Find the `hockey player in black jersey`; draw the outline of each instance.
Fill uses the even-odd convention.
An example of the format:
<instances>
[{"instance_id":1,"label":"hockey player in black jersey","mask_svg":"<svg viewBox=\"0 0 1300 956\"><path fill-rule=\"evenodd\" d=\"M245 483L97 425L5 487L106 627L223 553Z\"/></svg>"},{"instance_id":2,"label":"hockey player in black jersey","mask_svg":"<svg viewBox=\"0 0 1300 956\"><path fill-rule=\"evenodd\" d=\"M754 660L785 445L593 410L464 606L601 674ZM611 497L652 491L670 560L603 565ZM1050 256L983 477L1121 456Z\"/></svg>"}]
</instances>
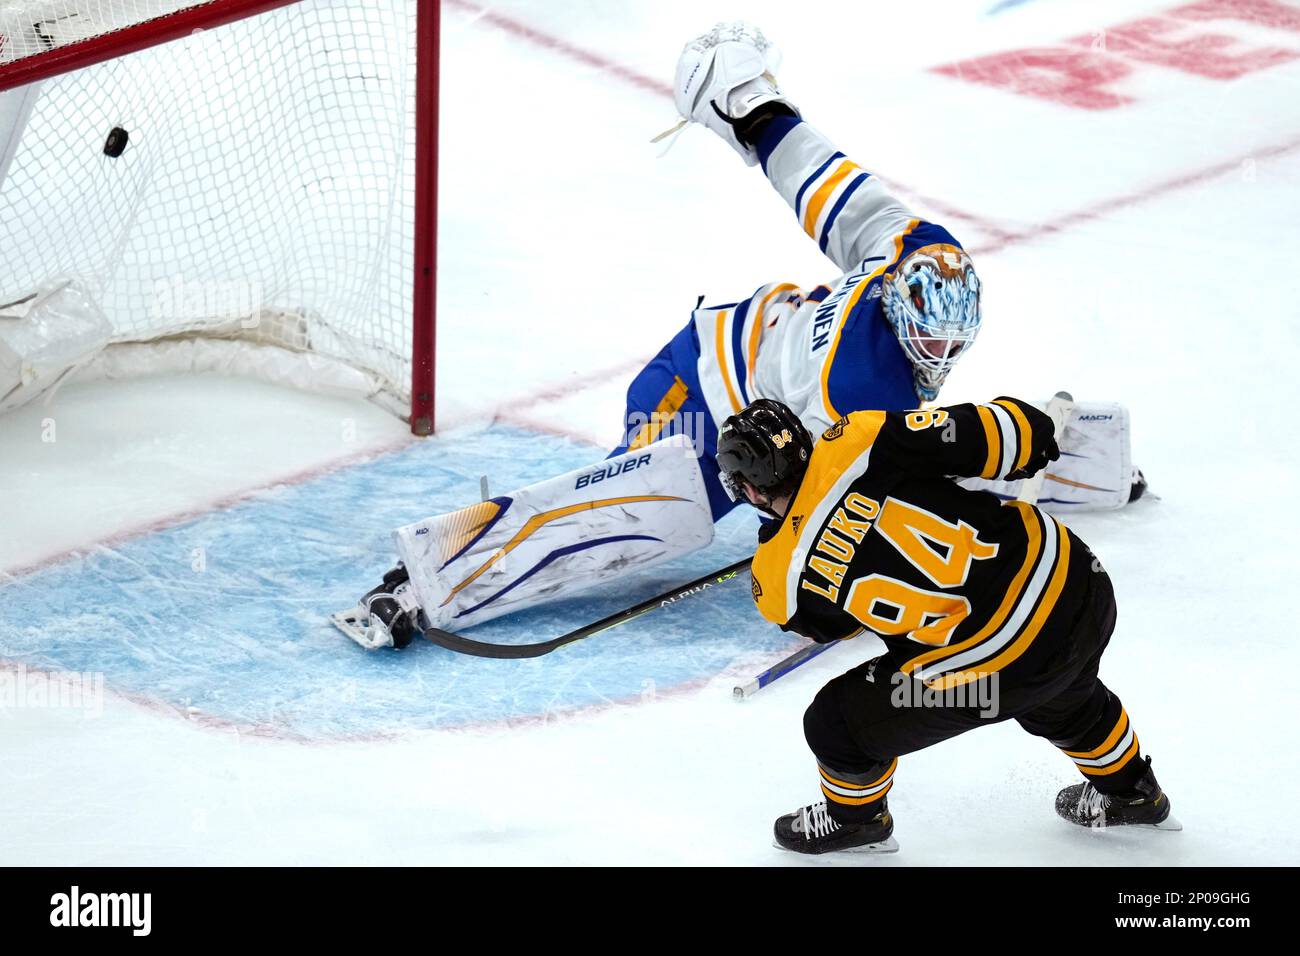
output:
<instances>
[{"instance_id":1,"label":"hockey player in black jersey","mask_svg":"<svg viewBox=\"0 0 1300 956\"><path fill-rule=\"evenodd\" d=\"M886 798L899 757L988 723L1014 718L1031 734L1044 737L1074 761L1085 780L1058 793L1055 810L1067 820L1085 826L1143 825L1179 829L1119 699L1098 679L1098 664L1114 627L1116 611L1110 578L1085 544L1057 520L1031 505L961 488L952 477L1015 479L1033 475L1058 456L1051 418L1029 403L1001 397L990 403L896 413L872 411L849 414L826 431L816 446L796 415L780 402L759 399L723 423L717 457L729 492L776 519L763 527L753 565L753 595L764 618L822 643L843 639L867 629L881 637L888 652L834 679L821 690L803 718L807 740L818 762L823 800L776 819L774 836L779 846L807 854L857 848L896 850Z\"/></svg>"}]
</instances>

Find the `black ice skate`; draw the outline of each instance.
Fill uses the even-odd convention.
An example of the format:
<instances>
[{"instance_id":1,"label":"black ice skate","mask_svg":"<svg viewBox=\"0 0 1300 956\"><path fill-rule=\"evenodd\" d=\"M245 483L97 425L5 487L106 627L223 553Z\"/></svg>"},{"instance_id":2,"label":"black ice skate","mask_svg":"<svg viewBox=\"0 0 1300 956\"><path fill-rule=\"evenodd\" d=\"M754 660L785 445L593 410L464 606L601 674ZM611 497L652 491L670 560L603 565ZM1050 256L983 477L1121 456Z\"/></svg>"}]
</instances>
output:
<instances>
[{"instance_id":1,"label":"black ice skate","mask_svg":"<svg viewBox=\"0 0 1300 956\"><path fill-rule=\"evenodd\" d=\"M840 825L830 818L825 800L777 818L774 827L775 842L778 847L800 853L819 854L834 851L849 851L882 853L897 852L899 844L892 838L893 821L883 798L879 813L870 821L862 824Z\"/></svg>"},{"instance_id":2,"label":"black ice skate","mask_svg":"<svg viewBox=\"0 0 1300 956\"><path fill-rule=\"evenodd\" d=\"M1118 794L1102 794L1089 782L1064 788L1058 794L1055 805L1057 813L1065 819L1078 825L1093 828L1124 826L1141 826L1165 830L1181 830L1182 826L1171 814L1170 802L1160 787L1150 766L1149 756L1144 774L1131 791Z\"/></svg>"},{"instance_id":3,"label":"black ice skate","mask_svg":"<svg viewBox=\"0 0 1300 956\"><path fill-rule=\"evenodd\" d=\"M381 584L364 595L355 608L331 615L331 622L352 639L367 649L386 647L403 648L409 645L420 632L419 621L420 608L409 582L409 576L404 567L399 565L385 574Z\"/></svg>"}]
</instances>

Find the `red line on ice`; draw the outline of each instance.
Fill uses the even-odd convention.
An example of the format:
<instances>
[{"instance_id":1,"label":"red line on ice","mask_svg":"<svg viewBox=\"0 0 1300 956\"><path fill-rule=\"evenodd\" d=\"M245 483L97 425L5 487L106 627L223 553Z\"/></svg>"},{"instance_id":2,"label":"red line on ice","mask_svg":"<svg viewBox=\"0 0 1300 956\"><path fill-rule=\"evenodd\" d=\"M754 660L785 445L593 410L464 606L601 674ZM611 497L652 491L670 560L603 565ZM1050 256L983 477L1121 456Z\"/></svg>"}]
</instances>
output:
<instances>
[{"instance_id":1,"label":"red line on ice","mask_svg":"<svg viewBox=\"0 0 1300 956\"><path fill-rule=\"evenodd\" d=\"M1238 169L1245 160L1275 158L1300 149L1300 139L1293 139L1160 182L1129 194L1114 197L1019 231L1008 231L987 220L932 199L894 181L896 185L945 216L962 219L983 228L991 237L986 243L969 244L973 254L985 254L1055 235L1078 225L1222 176ZM100 547L111 547L140 535L155 532L209 512L231 506L278 485L300 483L373 456L405 446L406 441L331 462L189 509L28 564L0 569L0 575L19 576L47 567L80 553ZM565 398L639 369L647 360L635 357L598 371L576 376L511 399L485 411L458 415L452 426L486 418L549 432L585 442L598 443L592 435L541 423L541 419L527 412L532 407ZM476 15L478 19L528 41L617 76L642 89L671 96L671 87L507 16L483 8L466 0L445 0L450 5Z\"/></svg>"},{"instance_id":2,"label":"red line on ice","mask_svg":"<svg viewBox=\"0 0 1300 956\"><path fill-rule=\"evenodd\" d=\"M575 45L561 38L509 16L485 8L467 0L443 0L448 5L473 14L477 21L484 22L547 49L615 76L641 89L671 97L672 89L670 84L654 79L609 58Z\"/></svg>"},{"instance_id":3,"label":"red line on ice","mask_svg":"<svg viewBox=\"0 0 1300 956\"><path fill-rule=\"evenodd\" d=\"M899 190L906 191L944 216L968 221L989 233L989 241L970 245L972 253L985 254L1055 235L1071 228L1230 173L1248 160L1278 157L1300 149L1300 137L1169 179L1131 193L1105 200L1019 231L1008 231L983 218L927 197L894 180ZM406 441L329 462L232 495L116 533L107 538L67 550L29 564L0 569L0 575L24 575L95 548L110 547L140 535L155 532L212 511L227 508L275 486L305 482L361 460L405 447ZM478 420L497 420L597 444L593 435L545 424L529 412L531 407L560 400L639 369L647 359L638 357L589 373L578 375L511 399L485 411L457 416L454 426ZM670 86L539 29L466 0L445 0L449 5L473 14L477 19L527 41L616 76L641 89L671 97Z\"/></svg>"},{"instance_id":4,"label":"red line on ice","mask_svg":"<svg viewBox=\"0 0 1300 956\"><path fill-rule=\"evenodd\" d=\"M1245 160L1270 158L1291 152L1300 147L1300 139L1272 146L1197 170L1182 174L1132 193L1098 201L1086 207L1019 231L1003 228L987 218L958 208L944 201L934 199L883 173L898 190L908 194L943 217L967 222L986 233L987 241L965 244L975 254L996 252L1015 245L1050 236L1109 214L1227 174L1240 166ZM474 15L476 19L544 48L606 72L644 90L671 97L671 86L640 73L630 67L588 50L515 18L489 10L470 0L445 0L449 5Z\"/></svg>"},{"instance_id":5,"label":"red line on ice","mask_svg":"<svg viewBox=\"0 0 1300 956\"><path fill-rule=\"evenodd\" d=\"M1226 175L1241 169L1246 161L1276 158L1300 149L1300 137L1288 141L1248 152L1231 159L1198 170L1182 174L1126 194L1099 201L1089 206L1061 216L1051 221L1039 223L1019 232L1006 233L983 245L976 245L970 249L973 255L1000 251L1008 247L1052 236L1078 225L1099 219L1109 214L1129 208Z\"/></svg>"},{"instance_id":6,"label":"red line on ice","mask_svg":"<svg viewBox=\"0 0 1300 956\"><path fill-rule=\"evenodd\" d=\"M102 549L111 549L137 537L158 532L215 511L227 509L277 487L304 483L361 462L400 450L418 440L413 435L394 442L381 443L359 452L322 463L262 483L251 488L221 496L205 503L117 531L103 538L72 547L27 564L0 568L0 579L23 576L83 554Z\"/></svg>"},{"instance_id":7,"label":"red line on ice","mask_svg":"<svg viewBox=\"0 0 1300 956\"><path fill-rule=\"evenodd\" d=\"M483 22L531 43L607 73L643 90L671 98L674 93L670 84L657 80L613 59L583 48L546 31L517 19L485 8L468 0L444 0L448 5L472 14L477 22ZM905 185L885 173L880 173L885 179L944 217L968 222L997 239L1009 235L1006 231L985 218L959 209L949 204L934 200Z\"/></svg>"},{"instance_id":8,"label":"red line on ice","mask_svg":"<svg viewBox=\"0 0 1300 956\"><path fill-rule=\"evenodd\" d=\"M652 693L637 692L596 703L556 707L539 713L500 718L479 719L444 725L403 730L352 731L333 734L312 734L265 722L247 721L210 714L163 698L110 686L105 678L102 687L106 698L112 697L139 709L190 724L204 731L309 746L392 742L422 734L441 733L461 733L476 734L524 730L576 722L587 718L652 701L686 699L698 694L715 681L747 678L761 668L771 666L789 654L800 643L796 641L789 646L741 666L734 665L712 676L695 678L665 689L655 688ZM0 672L12 674L37 674L47 681L67 672L0 658Z\"/></svg>"}]
</instances>

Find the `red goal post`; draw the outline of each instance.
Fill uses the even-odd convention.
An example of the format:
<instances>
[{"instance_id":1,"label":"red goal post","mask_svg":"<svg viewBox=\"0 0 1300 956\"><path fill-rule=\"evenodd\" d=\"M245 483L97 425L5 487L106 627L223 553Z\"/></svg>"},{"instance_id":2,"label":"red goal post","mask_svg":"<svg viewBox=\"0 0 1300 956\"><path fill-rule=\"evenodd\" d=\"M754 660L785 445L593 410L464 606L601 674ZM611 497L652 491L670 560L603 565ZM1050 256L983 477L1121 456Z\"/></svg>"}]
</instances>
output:
<instances>
[{"instance_id":1,"label":"red goal post","mask_svg":"<svg viewBox=\"0 0 1300 956\"><path fill-rule=\"evenodd\" d=\"M439 34L440 0L20 0L0 5L0 102L25 103L0 112L0 303L29 301L40 283L72 275L109 318L109 345L174 344L178 338L238 339L353 367L365 375L365 390L425 436L434 430ZM204 319L191 308L159 305L159 288L202 298L223 283L244 282L273 301L257 298L259 314L232 325L230 314ZM128 159L151 149L144 172L113 161L104 137L124 130ZM172 48L176 59L198 58L201 69L159 68ZM197 232L214 233L206 244L190 242ZM405 113L376 122L374 112ZM326 287L336 275L346 290ZM176 100L168 114L160 100Z\"/></svg>"}]
</instances>

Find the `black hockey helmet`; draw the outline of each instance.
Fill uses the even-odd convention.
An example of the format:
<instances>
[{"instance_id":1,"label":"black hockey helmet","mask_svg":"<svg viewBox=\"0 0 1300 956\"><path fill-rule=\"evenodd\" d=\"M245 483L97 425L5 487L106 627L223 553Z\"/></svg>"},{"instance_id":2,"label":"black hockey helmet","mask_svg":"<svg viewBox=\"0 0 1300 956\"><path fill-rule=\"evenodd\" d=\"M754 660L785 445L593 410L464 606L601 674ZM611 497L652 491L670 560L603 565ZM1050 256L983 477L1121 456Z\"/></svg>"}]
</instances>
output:
<instances>
[{"instance_id":1,"label":"black hockey helmet","mask_svg":"<svg viewBox=\"0 0 1300 956\"><path fill-rule=\"evenodd\" d=\"M768 399L758 399L724 421L719 433L716 459L720 467L723 485L733 500L748 502L743 483L749 483L767 502L795 492L805 474L813 446L811 436L791 409L780 402Z\"/></svg>"}]
</instances>

